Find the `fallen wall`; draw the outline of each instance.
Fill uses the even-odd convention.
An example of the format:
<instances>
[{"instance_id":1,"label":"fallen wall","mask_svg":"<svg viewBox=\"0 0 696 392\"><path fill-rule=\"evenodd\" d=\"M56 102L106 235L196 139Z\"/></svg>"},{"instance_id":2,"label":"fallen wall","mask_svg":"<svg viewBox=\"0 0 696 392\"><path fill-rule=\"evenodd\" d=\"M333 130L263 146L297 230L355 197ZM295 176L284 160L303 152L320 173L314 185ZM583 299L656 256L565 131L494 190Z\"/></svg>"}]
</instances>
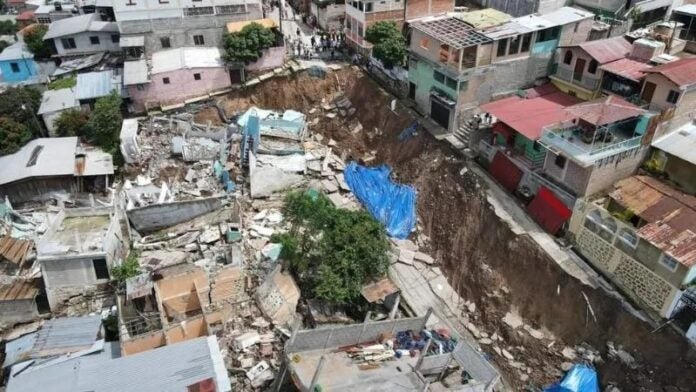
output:
<instances>
[{"instance_id":1,"label":"fallen wall","mask_svg":"<svg viewBox=\"0 0 696 392\"><path fill-rule=\"evenodd\" d=\"M209 198L195 200L176 202L161 204L155 204L144 207L137 208L127 211L128 218L138 232L149 232L161 229L185 222L204 214L214 211L222 207L222 202L217 198Z\"/></svg>"}]
</instances>

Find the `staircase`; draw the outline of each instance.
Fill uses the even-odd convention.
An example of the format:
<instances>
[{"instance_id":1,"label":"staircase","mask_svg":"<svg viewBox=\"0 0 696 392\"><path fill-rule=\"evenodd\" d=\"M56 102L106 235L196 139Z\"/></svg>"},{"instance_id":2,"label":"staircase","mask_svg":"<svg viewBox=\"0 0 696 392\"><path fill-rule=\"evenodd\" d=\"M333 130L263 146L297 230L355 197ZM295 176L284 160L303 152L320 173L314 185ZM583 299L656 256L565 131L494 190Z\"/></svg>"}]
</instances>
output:
<instances>
[{"instance_id":1,"label":"staircase","mask_svg":"<svg viewBox=\"0 0 696 392\"><path fill-rule=\"evenodd\" d=\"M470 147L470 136L474 126L474 121L472 117L463 123L449 136L445 139L456 149L462 151Z\"/></svg>"}]
</instances>

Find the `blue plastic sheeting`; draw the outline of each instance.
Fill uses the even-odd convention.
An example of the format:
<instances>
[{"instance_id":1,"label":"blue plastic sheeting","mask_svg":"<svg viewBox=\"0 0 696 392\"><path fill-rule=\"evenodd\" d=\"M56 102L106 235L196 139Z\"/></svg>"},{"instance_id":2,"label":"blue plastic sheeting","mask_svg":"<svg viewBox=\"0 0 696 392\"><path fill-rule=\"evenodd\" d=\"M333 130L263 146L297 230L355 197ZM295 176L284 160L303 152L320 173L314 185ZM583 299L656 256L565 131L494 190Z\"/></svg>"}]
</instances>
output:
<instances>
[{"instance_id":1,"label":"blue plastic sheeting","mask_svg":"<svg viewBox=\"0 0 696 392\"><path fill-rule=\"evenodd\" d=\"M416 190L411 186L396 184L389 179L390 169L387 165L372 168L368 168L352 162L345 168L344 174L345 180L351 190L370 213L385 226L388 234L393 237L405 239L416 226Z\"/></svg>"},{"instance_id":2,"label":"blue plastic sheeting","mask_svg":"<svg viewBox=\"0 0 696 392\"><path fill-rule=\"evenodd\" d=\"M545 389L544 392L600 392L597 373L595 369L589 366L582 364L575 364L566 375L561 382Z\"/></svg>"}]
</instances>

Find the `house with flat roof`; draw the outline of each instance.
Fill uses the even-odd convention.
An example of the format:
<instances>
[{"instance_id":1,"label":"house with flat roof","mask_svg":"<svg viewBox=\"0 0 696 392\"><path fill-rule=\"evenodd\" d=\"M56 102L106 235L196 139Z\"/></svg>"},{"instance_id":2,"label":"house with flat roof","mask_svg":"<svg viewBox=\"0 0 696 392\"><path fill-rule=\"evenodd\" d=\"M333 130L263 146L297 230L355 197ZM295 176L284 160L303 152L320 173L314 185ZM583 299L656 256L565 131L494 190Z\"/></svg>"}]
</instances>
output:
<instances>
[{"instance_id":1,"label":"house with flat roof","mask_svg":"<svg viewBox=\"0 0 696 392\"><path fill-rule=\"evenodd\" d=\"M59 20L51 23L44 37L44 40L52 40L57 52L56 56L61 58L93 54L99 52L120 51L119 42L120 38L118 30L118 25L114 22L102 21L97 13L81 15L66 19Z\"/></svg>"},{"instance_id":2,"label":"house with flat roof","mask_svg":"<svg viewBox=\"0 0 696 392\"><path fill-rule=\"evenodd\" d=\"M41 104L37 113L37 114L41 116L49 133L49 136L53 137L57 136L55 133L55 121L65 110L80 110L80 104L76 96L74 88L63 88L65 89L47 90L42 94Z\"/></svg>"},{"instance_id":3,"label":"house with flat roof","mask_svg":"<svg viewBox=\"0 0 696 392\"><path fill-rule=\"evenodd\" d=\"M41 201L50 199L54 192L78 193L83 192L105 192L109 185L110 177L115 173L111 155L97 148L81 144L77 137L64 137L60 138L46 138L34 139L13 154L0 157L0 168L12 168L12 170L0 170L0 195L1 199L8 198L14 205L29 201Z\"/></svg>"},{"instance_id":4,"label":"house with flat roof","mask_svg":"<svg viewBox=\"0 0 696 392\"><path fill-rule=\"evenodd\" d=\"M57 1L50 4L43 3L34 10L34 18L37 23L47 25L60 20L70 18L78 15L78 9L74 4L61 1Z\"/></svg>"},{"instance_id":5,"label":"house with flat roof","mask_svg":"<svg viewBox=\"0 0 696 392\"><path fill-rule=\"evenodd\" d=\"M34 60L34 55L29 51L24 42L20 41L5 48L0 55L0 70L3 82L11 85L20 84L34 84L41 83L40 69L38 65Z\"/></svg>"},{"instance_id":6,"label":"house with flat roof","mask_svg":"<svg viewBox=\"0 0 696 392\"><path fill-rule=\"evenodd\" d=\"M696 125L693 123L688 123L678 129L653 140L651 144L653 148L651 159L647 162L646 167L649 170L653 170L663 176L673 185L683 191L692 195L696 194Z\"/></svg>"},{"instance_id":7,"label":"house with flat roof","mask_svg":"<svg viewBox=\"0 0 696 392\"><path fill-rule=\"evenodd\" d=\"M688 295L696 277L696 198L685 194L654 178L645 176L631 176L617 182L607 193L580 200L574 210L569 229L574 246L585 258L645 309L663 318L673 317L683 294ZM681 326L686 332L690 324Z\"/></svg>"},{"instance_id":8,"label":"house with flat roof","mask_svg":"<svg viewBox=\"0 0 696 392\"><path fill-rule=\"evenodd\" d=\"M82 295L88 292L94 293L105 289L110 280L110 269L121 262L125 257L125 249L123 249L123 235L119 221L111 207L102 207L100 208L81 208L61 210L50 224L48 229L37 242L37 260L40 265L49 304L52 311L59 310L64 301L73 296Z\"/></svg>"},{"instance_id":9,"label":"house with flat roof","mask_svg":"<svg viewBox=\"0 0 696 392\"><path fill-rule=\"evenodd\" d=\"M7 392L25 392L43 390L48 384L53 392L100 391L137 392L142 391L207 391L230 392L232 388L216 336L194 339L134 355L121 357L118 342L106 342L102 339L90 349L67 355L63 355L44 361L27 361L14 365L10 370L7 381Z\"/></svg>"},{"instance_id":10,"label":"house with flat roof","mask_svg":"<svg viewBox=\"0 0 696 392\"><path fill-rule=\"evenodd\" d=\"M139 113L153 108L182 105L189 99L204 97L224 91L232 85L228 69L221 57L221 51L217 48L205 48L187 47L154 52L150 61L144 60L131 61L124 63L124 84L127 88L132 110Z\"/></svg>"}]
</instances>

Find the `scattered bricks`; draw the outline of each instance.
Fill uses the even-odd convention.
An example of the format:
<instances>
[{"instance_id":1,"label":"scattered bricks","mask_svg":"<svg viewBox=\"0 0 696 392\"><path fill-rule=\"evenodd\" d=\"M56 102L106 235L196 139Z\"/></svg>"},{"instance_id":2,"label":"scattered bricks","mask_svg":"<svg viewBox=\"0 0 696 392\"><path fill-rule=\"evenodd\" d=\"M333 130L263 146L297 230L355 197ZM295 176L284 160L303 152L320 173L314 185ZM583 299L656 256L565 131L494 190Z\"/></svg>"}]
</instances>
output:
<instances>
[{"instance_id":1,"label":"scattered bricks","mask_svg":"<svg viewBox=\"0 0 696 392\"><path fill-rule=\"evenodd\" d=\"M258 332L252 331L253 332L248 332L235 338L234 342L234 346L237 351L244 350L260 342L260 337Z\"/></svg>"}]
</instances>

